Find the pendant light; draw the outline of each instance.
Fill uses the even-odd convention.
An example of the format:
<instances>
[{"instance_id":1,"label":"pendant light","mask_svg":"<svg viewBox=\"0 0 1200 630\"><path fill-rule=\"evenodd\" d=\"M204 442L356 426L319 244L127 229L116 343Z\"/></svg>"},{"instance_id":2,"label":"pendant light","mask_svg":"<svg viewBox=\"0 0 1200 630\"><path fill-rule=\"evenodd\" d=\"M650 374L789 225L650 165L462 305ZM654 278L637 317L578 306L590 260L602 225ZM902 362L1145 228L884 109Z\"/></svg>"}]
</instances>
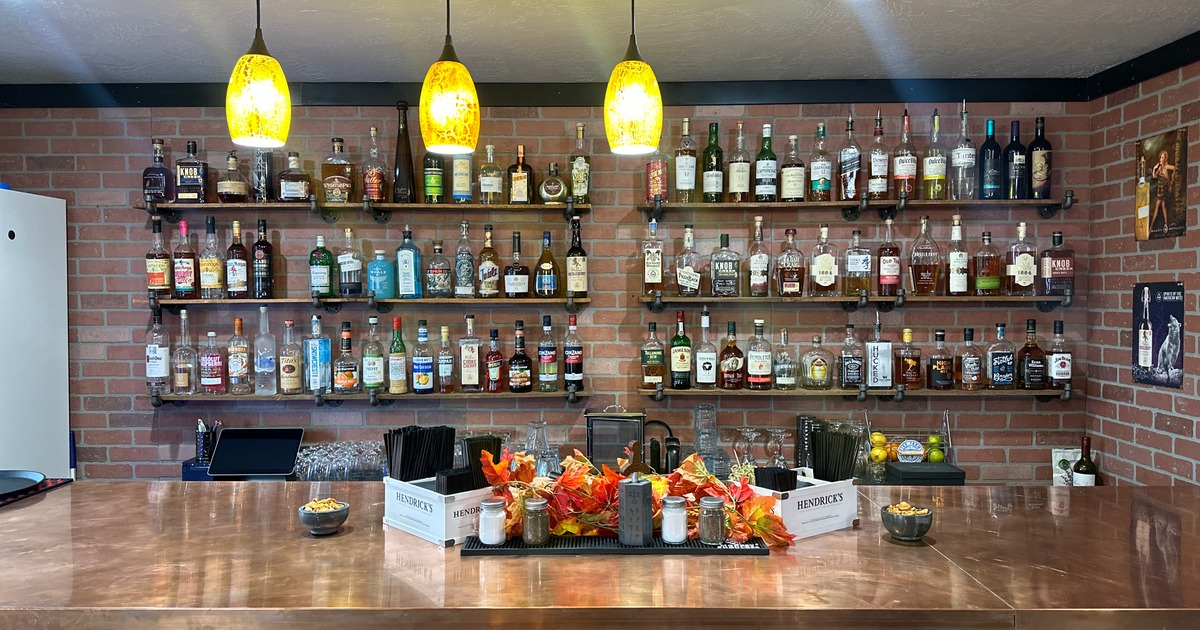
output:
<instances>
[{"instance_id":1,"label":"pendant light","mask_svg":"<svg viewBox=\"0 0 1200 630\"><path fill-rule=\"evenodd\" d=\"M284 146L288 136L291 120L291 105L289 88L283 71L278 61L269 55L262 36L260 0L256 0L256 27L255 36L249 51L239 59L231 75L226 96L226 116L232 142L236 145L257 148L276 148Z\"/></svg>"},{"instance_id":2,"label":"pendant light","mask_svg":"<svg viewBox=\"0 0 1200 630\"><path fill-rule=\"evenodd\" d=\"M656 150L661 137L663 110L660 90L653 69L641 57L636 43L635 12L635 0L631 0L631 35L625 57L613 70L607 87L604 108L605 130L612 153L627 155L649 154Z\"/></svg>"},{"instance_id":3,"label":"pendant light","mask_svg":"<svg viewBox=\"0 0 1200 630\"><path fill-rule=\"evenodd\" d=\"M474 152L477 144L480 124L480 108L476 89L469 71L459 60L454 49L450 33L450 0L446 1L446 34L444 47L440 58L430 67L423 82L419 105L419 116L422 139L428 151L441 154L457 154Z\"/></svg>"}]
</instances>

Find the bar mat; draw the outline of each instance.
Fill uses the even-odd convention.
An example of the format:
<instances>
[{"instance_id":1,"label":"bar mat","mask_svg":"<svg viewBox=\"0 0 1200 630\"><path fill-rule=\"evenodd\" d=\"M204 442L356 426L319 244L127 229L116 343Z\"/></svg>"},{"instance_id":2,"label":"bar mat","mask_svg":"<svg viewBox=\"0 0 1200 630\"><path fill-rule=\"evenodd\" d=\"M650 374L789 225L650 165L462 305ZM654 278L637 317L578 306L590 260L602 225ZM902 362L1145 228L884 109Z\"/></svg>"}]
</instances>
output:
<instances>
[{"instance_id":1,"label":"bar mat","mask_svg":"<svg viewBox=\"0 0 1200 630\"><path fill-rule=\"evenodd\" d=\"M24 491L8 495L0 495L0 508L15 502L72 482L70 478L47 478L35 487Z\"/></svg>"},{"instance_id":2,"label":"bar mat","mask_svg":"<svg viewBox=\"0 0 1200 630\"><path fill-rule=\"evenodd\" d=\"M477 536L470 536L460 548L460 556L582 555L769 555L769 549L760 539L754 538L746 543L726 542L719 546L708 546L692 538L679 545L665 543L659 538L655 538L650 546L638 547L622 545L616 538L592 536L550 536L548 544L540 546L528 546L519 538L511 539L500 545L493 546L483 545Z\"/></svg>"}]
</instances>

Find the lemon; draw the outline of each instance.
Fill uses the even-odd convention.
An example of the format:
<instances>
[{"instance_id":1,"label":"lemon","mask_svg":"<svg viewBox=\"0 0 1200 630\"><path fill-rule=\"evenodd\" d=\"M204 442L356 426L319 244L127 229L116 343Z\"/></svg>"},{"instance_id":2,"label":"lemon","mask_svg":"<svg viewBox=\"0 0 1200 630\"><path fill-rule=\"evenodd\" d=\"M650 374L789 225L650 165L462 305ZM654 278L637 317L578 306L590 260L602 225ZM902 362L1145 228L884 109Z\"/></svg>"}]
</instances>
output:
<instances>
[{"instance_id":1,"label":"lemon","mask_svg":"<svg viewBox=\"0 0 1200 630\"><path fill-rule=\"evenodd\" d=\"M869 455L872 462L879 463L886 462L888 459L888 452L885 448L877 447L872 448Z\"/></svg>"},{"instance_id":2,"label":"lemon","mask_svg":"<svg viewBox=\"0 0 1200 630\"><path fill-rule=\"evenodd\" d=\"M883 433L879 432L872 432L870 435L870 442L873 447L881 447L887 443L887 438Z\"/></svg>"},{"instance_id":3,"label":"lemon","mask_svg":"<svg viewBox=\"0 0 1200 630\"><path fill-rule=\"evenodd\" d=\"M938 449L931 449L927 455L927 461L934 463L939 463L944 461L945 456L942 450Z\"/></svg>"}]
</instances>

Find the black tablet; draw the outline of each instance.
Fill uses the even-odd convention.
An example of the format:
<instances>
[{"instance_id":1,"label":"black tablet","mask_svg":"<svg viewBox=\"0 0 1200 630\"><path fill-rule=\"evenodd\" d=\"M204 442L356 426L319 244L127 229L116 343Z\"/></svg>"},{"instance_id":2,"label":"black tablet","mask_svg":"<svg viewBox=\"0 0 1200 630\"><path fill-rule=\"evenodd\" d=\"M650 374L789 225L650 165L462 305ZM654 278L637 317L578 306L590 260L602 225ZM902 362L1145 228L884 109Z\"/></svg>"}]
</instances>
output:
<instances>
[{"instance_id":1,"label":"black tablet","mask_svg":"<svg viewBox=\"0 0 1200 630\"><path fill-rule=\"evenodd\" d=\"M210 476L284 476L293 474L304 433L304 428L225 428L220 431L208 470Z\"/></svg>"}]
</instances>

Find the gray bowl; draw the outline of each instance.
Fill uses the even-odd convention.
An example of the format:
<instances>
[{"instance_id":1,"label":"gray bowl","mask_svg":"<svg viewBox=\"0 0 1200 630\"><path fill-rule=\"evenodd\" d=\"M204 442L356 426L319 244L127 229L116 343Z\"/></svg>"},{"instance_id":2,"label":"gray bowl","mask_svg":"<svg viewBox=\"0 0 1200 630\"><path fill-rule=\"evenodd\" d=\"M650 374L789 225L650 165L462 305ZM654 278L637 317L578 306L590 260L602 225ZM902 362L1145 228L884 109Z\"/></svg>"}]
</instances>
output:
<instances>
[{"instance_id":1,"label":"gray bowl","mask_svg":"<svg viewBox=\"0 0 1200 630\"><path fill-rule=\"evenodd\" d=\"M340 502L341 508L336 510L317 512L308 511L302 505L298 510L299 519L302 525L308 528L312 535L326 535L335 533L347 519L349 511L349 503Z\"/></svg>"},{"instance_id":2,"label":"gray bowl","mask_svg":"<svg viewBox=\"0 0 1200 630\"><path fill-rule=\"evenodd\" d=\"M888 513L886 507L881 507L881 519L884 526L894 539L907 542L919 541L927 534L932 525L933 513L932 509L928 514L922 515L905 516ZM913 506L919 509L924 506Z\"/></svg>"}]
</instances>

